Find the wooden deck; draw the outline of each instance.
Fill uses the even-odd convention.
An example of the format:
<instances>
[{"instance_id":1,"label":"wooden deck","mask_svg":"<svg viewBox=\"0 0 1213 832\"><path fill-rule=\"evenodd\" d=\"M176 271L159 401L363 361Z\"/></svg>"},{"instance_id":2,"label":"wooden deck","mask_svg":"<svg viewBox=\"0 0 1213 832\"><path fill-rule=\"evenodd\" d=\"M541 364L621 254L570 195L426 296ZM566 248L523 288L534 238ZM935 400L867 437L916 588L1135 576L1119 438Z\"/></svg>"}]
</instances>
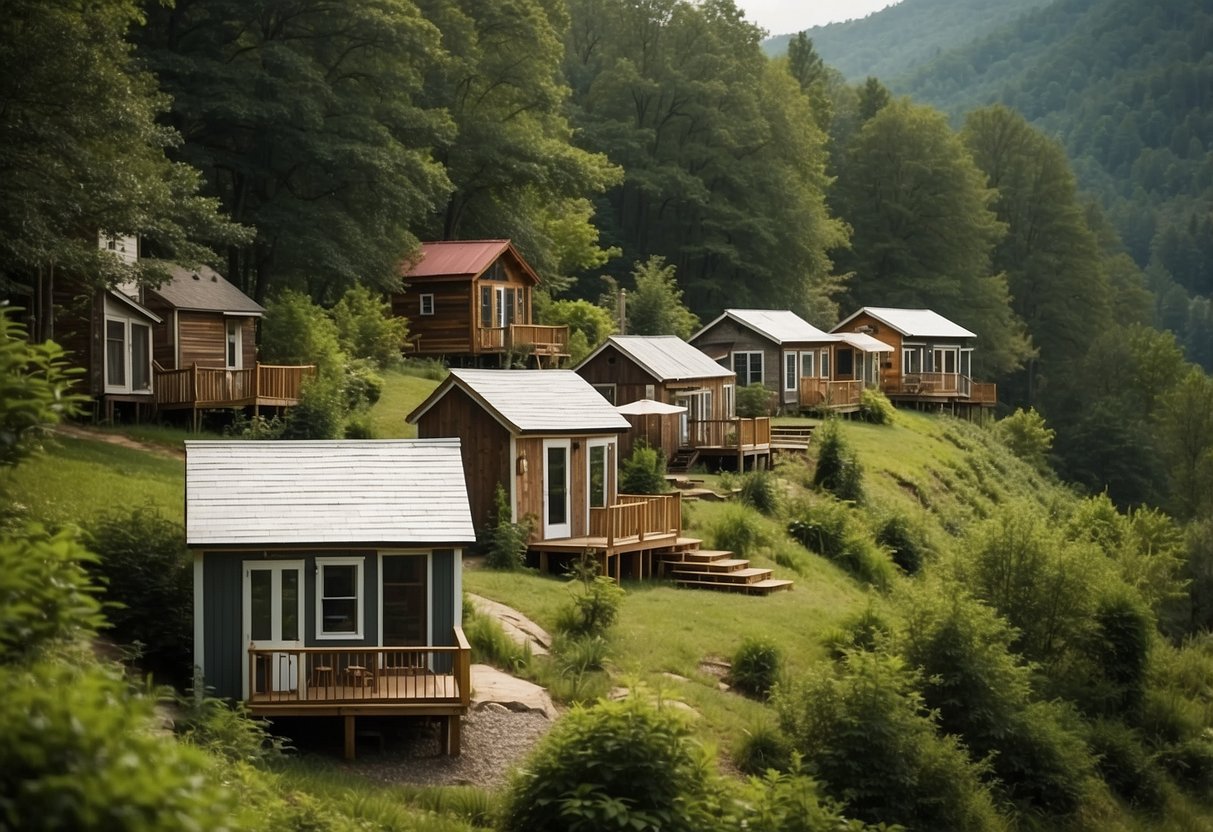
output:
<instances>
[{"instance_id":1,"label":"wooden deck","mask_svg":"<svg viewBox=\"0 0 1213 832\"><path fill-rule=\"evenodd\" d=\"M541 367L545 357L549 362L568 356L569 327L562 325L558 326L530 324L511 324L507 327L482 327L478 328L477 348L479 353L525 352L535 356Z\"/></svg>"},{"instance_id":2,"label":"wooden deck","mask_svg":"<svg viewBox=\"0 0 1213 832\"><path fill-rule=\"evenodd\" d=\"M225 369L200 367L196 364L184 369L174 370L157 369L154 378L155 404L160 410L191 409L197 411L209 409L252 406L255 410L260 407L284 407L297 405L304 381L314 376L317 368L313 365L266 365L258 363L251 369Z\"/></svg>"},{"instance_id":3,"label":"wooden deck","mask_svg":"<svg viewBox=\"0 0 1213 832\"><path fill-rule=\"evenodd\" d=\"M911 375L886 377L878 388L894 403L995 407L997 400L996 384L979 382L957 373L919 373ZM799 390L799 405L802 410L844 413L858 411L864 386L862 381L833 381L815 378L801 378Z\"/></svg>"}]
</instances>

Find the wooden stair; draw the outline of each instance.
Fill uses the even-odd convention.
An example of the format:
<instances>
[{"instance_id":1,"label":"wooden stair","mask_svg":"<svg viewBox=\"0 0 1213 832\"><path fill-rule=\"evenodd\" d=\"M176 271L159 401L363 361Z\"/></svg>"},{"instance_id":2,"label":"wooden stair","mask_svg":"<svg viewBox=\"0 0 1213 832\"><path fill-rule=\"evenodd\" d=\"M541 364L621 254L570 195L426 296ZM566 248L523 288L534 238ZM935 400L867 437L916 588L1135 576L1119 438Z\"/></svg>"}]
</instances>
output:
<instances>
[{"instance_id":1,"label":"wooden stair","mask_svg":"<svg viewBox=\"0 0 1213 832\"><path fill-rule=\"evenodd\" d=\"M702 541L692 538L679 538L678 542L657 553L662 573L679 586L683 587L766 595L776 591L791 589L793 581L773 578L771 569L751 567L749 560L734 557L734 553L728 551L699 549Z\"/></svg>"},{"instance_id":2,"label":"wooden stair","mask_svg":"<svg viewBox=\"0 0 1213 832\"><path fill-rule=\"evenodd\" d=\"M784 449L802 448L808 449L815 426L811 425L770 425L771 436L770 440L772 445L777 445Z\"/></svg>"},{"instance_id":3,"label":"wooden stair","mask_svg":"<svg viewBox=\"0 0 1213 832\"><path fill-rule=\"evenodd\" d=\"M680 448L667 463L666 469L669 474L683 474L688 473L698 460L699 453L697 449L691 448Z\"/></svg>"}]
</instances>

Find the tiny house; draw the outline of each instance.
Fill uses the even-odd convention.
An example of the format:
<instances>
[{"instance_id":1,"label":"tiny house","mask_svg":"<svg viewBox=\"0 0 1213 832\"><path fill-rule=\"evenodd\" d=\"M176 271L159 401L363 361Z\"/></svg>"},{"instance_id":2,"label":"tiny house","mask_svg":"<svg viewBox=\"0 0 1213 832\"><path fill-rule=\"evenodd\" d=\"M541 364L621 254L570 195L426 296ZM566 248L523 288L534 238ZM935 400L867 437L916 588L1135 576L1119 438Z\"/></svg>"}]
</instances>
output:
<instances>
[{"instance_id":1,"label":"tiny house","mask_svg":"<svg viewBox=\"0 0 1213 832\"><path fill-rule=\"evenodd\" d=\"M480 240L476 241L444 241L423 243L418 258L403 268L404 290L392 296L392 313L408 319L411 339L410 354L444 359L452 362L478 365L503 363L510 354L533 356L537 367L549 365L568 355L568 327L537 325L533 318L532 293L541 280L509 240Z\"/></svg>"},{"instance_id":2,"label":"tiny house","mask_svg":"<svg viewBox=\"0 0 1213 832\"><path fill-rule=\"evenodd\" d=\"M186 542L194 563L194 661L207 686L221 697L242 701L253 715L336 717L345 719L346 755L353 757L356 715L444 717L448 752L459 753L459 716L466 712L470 694L470 650L461 630L461 562L463 549L475 540L457 439L370 441L191 441L186 443Z\"/></svg>"}]
</instances>

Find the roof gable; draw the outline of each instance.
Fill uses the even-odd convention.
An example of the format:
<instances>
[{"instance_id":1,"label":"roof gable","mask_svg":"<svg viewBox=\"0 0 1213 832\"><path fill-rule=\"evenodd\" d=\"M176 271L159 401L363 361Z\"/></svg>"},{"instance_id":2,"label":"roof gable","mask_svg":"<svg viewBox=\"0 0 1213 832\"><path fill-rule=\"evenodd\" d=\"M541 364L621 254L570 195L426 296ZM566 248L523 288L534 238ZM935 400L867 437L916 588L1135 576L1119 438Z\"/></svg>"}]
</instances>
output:
<instances>
[{"instance_id":1,"label":"roof gable","mask_svg":"<svg viewBox=\"0 0 1213 832\"><path fill-rule=\"evenodd\" d=\"M832 343L839 339L810 324L789 310L741 309L726 309L722 315L704 327L692 337L693 341L725 319L730 319L777 344L796 343Z\"/></svg>"},{"instance_id":2,"label":"roof gable","mask_svg":"<svg viewBox=\"0 0 1213 832\"><path fill-rule=\"evenodd\" d=\"M212 269L204 265L196 269L187 269L178 265L171 265L169 269L170 279L158 287L147 290L157 295L170 305L180 310L224 312L252 316L261 316L265 309Z\"/></svg>"},{"instance_id":3,"label":"roof gable","mask_svg":"<svg viewBox=\"0 0 1213 832\"><path fill-rule=\"evenodd\" d=\"M422 243L419 258L404 273L404 280L432 278L457 278L474 279L483 273L502 256L508 257L516 263L525 276L538 283L538 276L509 240L479 240L475 241L436 241Z\"/></svg>"},{"instance_id":4,"label":"roof gable","mask_svg":"<svg viewBox=\"0 0 1213 832\"><path fill-rule=\"evenodd\" d=\"M486 370L452 369L448 378L406 419L414 424L440 399L457 386L512 433L564 434L601 432L608 433L629 430L630 424L587 382L572 370Z\"/></svg>"},{"instance_id":5,"label":"roof gable","mask_svg":"<svg viewBox=\"0 0 1213 832\"><path fill-rule=\"evenodd\" d=\"M475 540L470 513L458 439L337 441L186 441L186 533L188 546L223 545L339 544L397 543L402 544L458 544Z\"/></svg>"},{"instance_id":6,"label":"roof gable","mask_svg":"<svg viewBox=\"0 0 1213 832\"><path fill-rule=\"evenodd\" d=\"M865 314L897 331L904 337L945 338L977 338L976 334L929 309L921 308L917 309L884 307L862 307L833 328L833 332L838 332L859 316Z\"/></svg>"},{"instance_id":7,"label":"roof gable","mask_svg":"<svg viewBox=\"0 0 1213 832\"><path fill-rule=\"evenodd\" d=\"M660 382L690 379L732 377L734 373L711 359L701 351L676 336L612 336L577 367L583 367L609 347L613 347Z\"/></svg>"}]
</instances>

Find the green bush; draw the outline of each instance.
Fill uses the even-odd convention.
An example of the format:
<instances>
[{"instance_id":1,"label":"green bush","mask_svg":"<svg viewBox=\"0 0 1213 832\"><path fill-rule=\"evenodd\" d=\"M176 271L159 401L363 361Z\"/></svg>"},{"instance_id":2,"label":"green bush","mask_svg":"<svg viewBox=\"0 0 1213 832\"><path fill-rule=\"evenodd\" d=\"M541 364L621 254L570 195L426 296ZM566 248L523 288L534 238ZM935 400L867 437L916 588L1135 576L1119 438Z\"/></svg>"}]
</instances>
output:
<instances>
[{"instance_id":1,"label":"green bush","mask_svg":"<svg viewBox=\"0 0 1213 832\"><path fill-rule=\"evenodd\" d=\"M346 404L341 383L333 377L317 376L304 383L298 403L289 410L285 418L281 438L288 440L324 440L335 439L340 436L346 414Z\"/></svg>"},{"instance_id":2,"label":"green bush","mask_svg":"<svg viewBox=\"0 0 1213 832\"><path fill-rule=\"evenodd\" d=\"M343 430L344 439L359 440L371 440L376 438L375 433L374 422L369 412L360 412L347 417Z\"/></svg>"},{"instance_id":3,"label":"green bush","mask_svg":"<svg viewBox=\"0 0 1213 832\"><path fill-rule=\"evenodd\" d=\"M508 636L498 620L492 617L475 613L465 614L463 628L473 652L474 661L491 665L515 673L529 666L532 660L532 654L529 645L520 644Z\"/></svg>"},{"instance_id":4,"label":"green bush","mask_svg":"<svg viewBox=\"0 0 1213 832\"><path fill-rule=\"evenodd\" d=\"M787 739L779 729L774 726L764 724L745 731L733 750L732 757L738 769L744 773L752 775L760 775L770 770L787 773L793 766L793 749Z\"/></svg>"},{"instance_id":5,"label":"green bush","mask_svg":"<svg viewBox=\"0 0 1213 832\"><path fill-rule=\"evenodd\" d=\"M366 286L358 285L348 289L331 311L331 316L336 328L339 344L346 354L357 359L368 359L380 367L389 367L398 364L408 335L407 320L392 315L391 304L373 293Z\"/></svg>"},{"instance_id":6,"label":"green bush","mask_svg":"<svg viewBox=\"0 0 1213 832\"><path fill-rule=\"evenodd\" d=\"M140 665L159 681L184 687L192 678L193 619L192 615L193 585L192 560L186 550L184 529L149 505L125 512L105 514L87 531L86 544L98 557L89 570L102 588L107 618L112 628L107 634L121 645L140 645Z\"/></svg>"},{"instance_id":7,"label":"green bush","mask_svg":"<svg viewBox=\"0 0 1213 832\"><path fill-rule=\"evenodd\" d=\"M880 589L887 589L893 581L895 570L887 553L880 548L853 516L853 510L837 500L822 499L804 504L793 511L793 519L787 527L788 533L803 546L832 560L855 577Z\"/></svg>"},{"instance_id":8,"label":"green bush","mask_svg":"<svg viewBox=\"0 0 1213 832\"><path fill-rule=\"evenodd\" d=\"M338 374L345 365L347 357L341 348L337 327L324 309L317 305L305 294L291 290L286 290L266 304L266 312L261 324L260 353L263 361L275 364L315 364L322 375Z\"/></svg>"},{"instance_id":9,"label":"green bush","mask_svg":"<svg viewBox=\"0 0 1213 832\"><path fill-rule=\"evenodd\" d=\"M822 643L833 658L842 660L849 651L875 651L887 644L892 628L890 624L873 603L869 602L863 610L846 618L838 627L826 632L822 639Z\"/></svg>"},{"instance_id":10,"label":"green bush","mask_svg":"<svg viewBox=\"0 0 1213 832\"><path fill-rule=\"evenodd\" d=\"M490 568L500 570L514 570L524 567L530 533L529 524L512 522L509 498L503 485L498 482L494 495L494 503L493 524L490 530L484 563Z\"/></svg>"},{"instance_id":11,"label":"green bush","mask_svg":"<svg viewBox=\"0 0 1213 832\"><path fill-rule=\"evenodd\" d=\"M449 374L449 369L441 360L430 358L413 358L404 359L400 365L400 369L404 374L416 377L437 381L443 381Z\"/></svg>"},{"instance_id":12,"label":"green bush","mask_svg":"<svg viewBox=\"0 0 1213 832\"><path fill-rule=\"evenodd\" d=\"M621 464L619 472L619 493L649 495L665 493L668 489L665 478L666 466L664 455L659 449L651 447L642 439L635 444L631 455Z\"/></svg>"},{"instance_id":13,"label":"green bush","mask_svg":"<svg viewBox=\"0 0 1213 832\"><path fill-rule=\"evenodd\" d=\"M344 368L343 389L346 408L351 411L365 410L377 403L382 393L384 379L366 359L356 359L347 363Z\"/></svg>"},{"instance_id":14,"label":"green bush","mask_svg":"<svg viewBox=\"0 0 1213 832\"><path fill-rule=\"evenodd\" d=\"M704 752L691 741L689 730L675 713L654 707L635 695L621 702L605 702L590 708L575 707L557 722L510 781L503 797L501 832L564 832L568 830L633 829L639 832L698 832L714 828L717 803Z\"/></svg>"},{"instance_id":15,"label":"green bush","mask_svg":"<svg viewBox=\"0 0 1213 832\"><path fill-rule=\"evenodd\" d=\"M604 669L610 652L609 643L602 635L582 635L559 638L553 646L553 653L562 673L583 674Z\"/></svg>"},{"instance_id":16,"label":"green bush","mask_svg":"<svg viewBox=\"0 0 1213 832\"><path fill-rule=\"evenodd\" d=\"M768 544L770 540L761 520L753 511L742 506L730 504L723 506L721 512L708 528L708 536L716 549L730 551L742 556L750 555L759 548Z\"/></svg>"},{"instance_id":17,"label":"green bush","mask_svg":"<svg viewBox=\"0 0 1213 832\"><path fill-rule=\"evenodd\" d=\"M874 535L876 543L888 549L895 564L907 574L917 574L923 565L926 555L926 547L923 541L923 531L915 527L906 516L899 514L890 514L882 520Z\"/></svg>"},{"instance_id":18,"label":"green bush","mask_svg":"<svg viewBox=\"0 0 1213 832\"><path fill-rule=\"evenodd\" d=\"M996 422L993 429L995 436L1016 456L1041 471L1048 470L1048 458L1056 432L1047 427L1044 418L1032 408L1025 410L1018 408L1014 413Z\"/></svg>"},{"instance_id":19,"label":"green bush","mask_svg":"<svg viewBox=\"0 0 1213 832\"><path fill-rule=\"evenodd\" d=\"M739 496L741 502L754 508L763 514L769 516L774 515L778 508L778 498L776 477L768 471L760 470L745 474L742 478Z\"/></svg>"},{"instance_id":20,"label":"green bush","mask_svg":"<svg viewBox=\"0 0 1213 832\"><path fill-rule=\"evenodd\" d=\"M574 572L570 583L574 588L570 603L558 610L556 626L559 631L575 637L603 636L617 620L625 593L612 578L598 574L597 561L584 558Z\"/></svg>"},{"instance_id":21,"label":"green bush","mask_svg":"<svg viewBox=\"0 0 1213 832\"><path fill-rule=\"evenodd\" d=\"M862 392L859 405L859 416L864 421L875 424L891 424L895 417L895 410L893 405L884 393L874 388L865 388Z\"/></svg>"},{"instance_id":22,"label":"green bush","mask_svg":"<svg viewBox=\"0 0 1213 832\"><path fill-rule=\"evenodd\" d=\"M762 384L754 384L736 388L735 412L737 416L745 418L752 418L770 415L772 398L770 391Z\"/></svg>"},{"instance_id":23,"label":"green bush","mask_svg":"<svg viewBox=\"0 0 1213 832\"><path fill-rule=\"evenodd\" d=\"M1087 652L1093 656L1109 689L1105 712L1132 719L1138 715L1144 698L1148 663L1155 620L1139 599L1127 587L1100 598L1095 611L1095 629Z\"/></svg>"},{"instance_id":24,"label":"green bush","mask_svg":"<svg viewBox=\"0 0 1213 832\"><path fill-rule=\"evenodd\" d=\"M1098 774L1113 792L1131 806L1151 810L1159 810L1166 801L1165 780L1137 733L1121 722L1110 720L1099 720L1089 725L1086 741L1095 760Z\"/></svg>"},{"instance_id":25,"label":"green bush","mask_svg":"<svg viewBox=\"0 0 1213 832\"><path fill-rule=\"evenodd\" d=\"M1193 795L1207 797L1213 792L1213 740L1208 735L1211 729L1206 729L1206 736L1202 737L1193 736L1178 743L1167 745L1160 749L1157 756L1158 762L1170 775L1173 779Z\"/></svg>"},{"instance_id":26,"label":"green bush","mask_svg":"<svg viewBox=\"0 0 1213 832\"><path fill-rule=\"evenodd\" d=\"M862 469L857 457L844 438L837 419L829 419L815 434L818 450L813 482L814 486L827 490L842 500L858 503L863 500Z\"/></svg>"},{"instance_id":27,"label":"green bush","mask_svg":"<svg viewBox=\"0 0 1213 832\"><path fill-rule=\"evenodd\" d=\"M267 722L249 717L242 703L233 703L200 694L196 683L194 696L178 698L179 714L175 721L174 730L183 741L234 763L241 762L262 766L277 760L287 748L284 741L269 732Z\"/></svg>"},{"instance_id":28,"label":"green bush","mask_svg":"<svg viewBox=\"0 0 1213 832\"><path fill-rule=\"evenodd\" d=\"M231 422L224 426L223 433L226 436L252 440L275 440L280 438L285 427L284 422L280 417L276 416L268 418L262 415L247 416L242 410L234 410Z\"/></svg>"},{"instance_id":29,"label":"green bush","mask_svg":"<svg viewBox=\"0 0 1213 832\"><path fill-rule=\"evenodd\" d=\"M781 671L782 661L782 654L778 646L771 640L763 638L747 638L733 655L729 679L730 684L741 692L761 698L766 698L777 682Z\"/></svg>"}]
</instances>

